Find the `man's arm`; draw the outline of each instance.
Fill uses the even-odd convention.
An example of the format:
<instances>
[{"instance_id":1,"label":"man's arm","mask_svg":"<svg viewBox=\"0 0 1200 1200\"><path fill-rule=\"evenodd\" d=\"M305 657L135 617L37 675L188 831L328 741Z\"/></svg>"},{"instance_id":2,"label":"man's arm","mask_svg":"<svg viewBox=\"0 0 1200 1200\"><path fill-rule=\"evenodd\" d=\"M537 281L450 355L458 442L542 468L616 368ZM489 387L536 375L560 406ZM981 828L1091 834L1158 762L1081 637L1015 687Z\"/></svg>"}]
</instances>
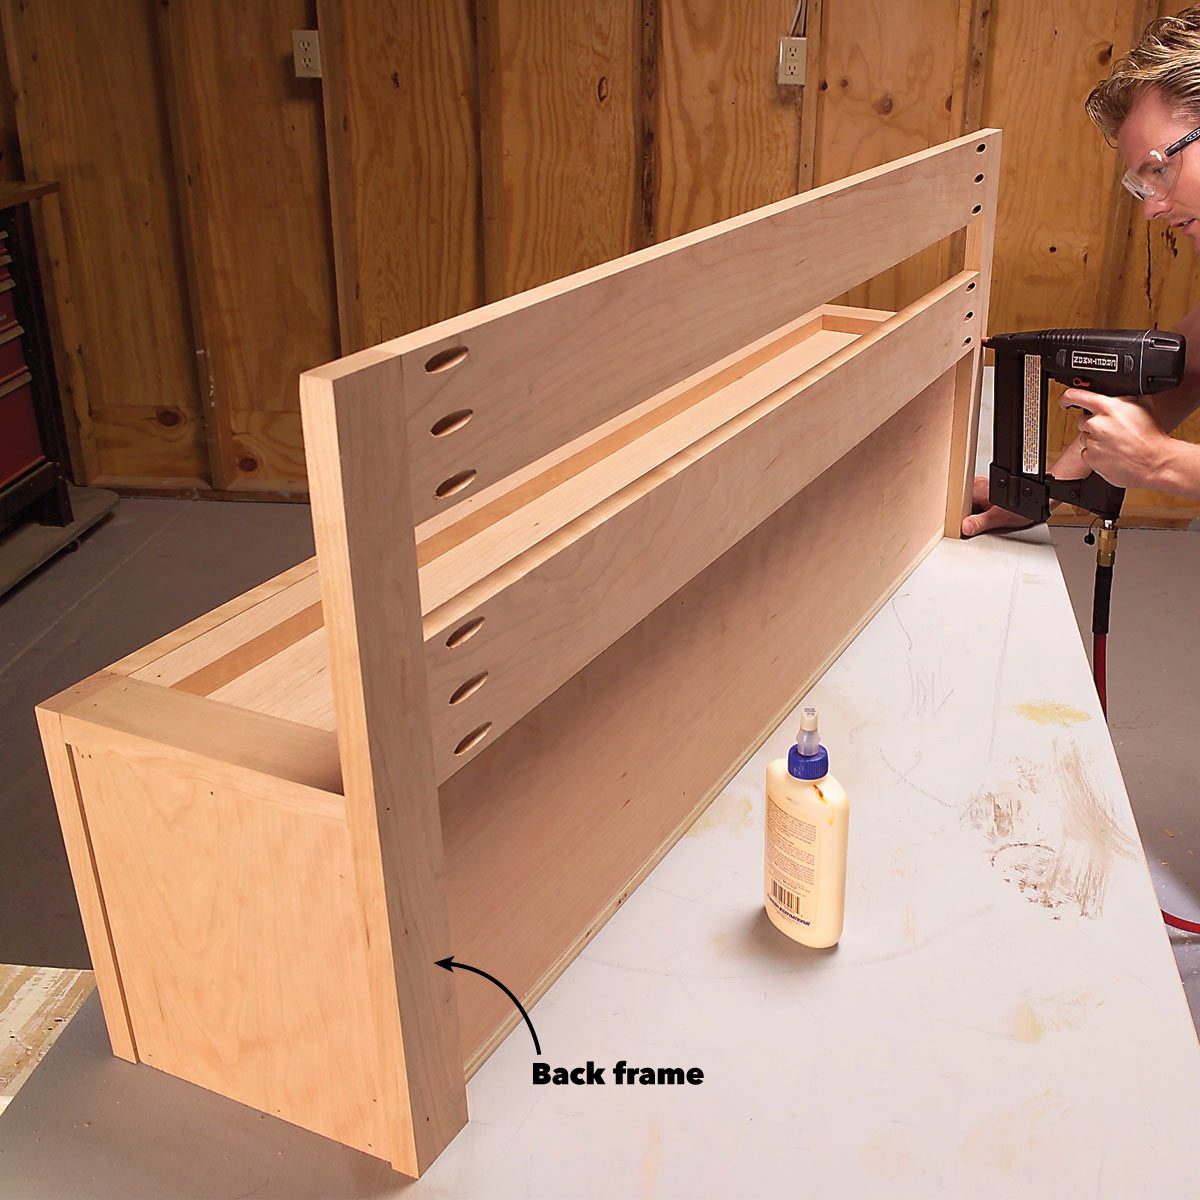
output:
<instances>
[{"instance_id":1,"label":"man's arm","mask_svg":"<svg viewBox=\"0 0 1200 1200\"><path fill-rule=\"evenodd\" d=\"M1200 304L1190 311L1172 327L1172 331L1182 334L1189 344L1189 352L1186 363L1183 381L1178 387L1154 397L1154 407L1165 432L1171 433L1189 416L1200 407Z\"/></svg>"},{"instance_id":2,"label":"man's arm","mask_svg":"<svg viewBox=\"0 0 1200 1200\"><path fill-rule=\"evenodd\" d=\"M1188 357L1182 382L1178 387L1153 397L1153 406L1164 432L1171 433L1189 416L1200 407L1200 305L1197 305L1172 327L1170 331L1182 334L1194 350ZM1073 479L1085 477L1091 469L1084 461L1082 454L1082 439L1078 437L1064 449L1049 471L1057 479ZM1184 451L1172 461L1170 478L1163 480L1164 490L1169 483L1189 489L1195 487L1193 457ZM1051 500L1051 510L1057 508L1061 501ZM1190 494L1187 489L1176 494Z\"/></svg>"}]
</instances>

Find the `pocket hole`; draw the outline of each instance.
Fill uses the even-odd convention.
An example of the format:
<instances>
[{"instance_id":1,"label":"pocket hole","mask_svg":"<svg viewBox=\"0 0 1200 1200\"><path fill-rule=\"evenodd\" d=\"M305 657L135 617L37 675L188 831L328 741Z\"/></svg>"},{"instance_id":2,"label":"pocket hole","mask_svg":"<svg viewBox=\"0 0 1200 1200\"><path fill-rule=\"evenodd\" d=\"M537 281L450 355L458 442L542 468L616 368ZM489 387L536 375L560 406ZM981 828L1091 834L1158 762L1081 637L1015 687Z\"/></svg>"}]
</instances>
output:
<instances>
[{"instance_id":1,"label":"pocket hole","mask_svg":"<svg viewBox=\"0 0 1200 1200\"><path fill-rule=\"evenodd\" d=\"M982 210L982 205L977 205L973 207L972 212L973 215L978 215Z\"/></svg>"},{"instance_id":2,"label":"pocket hole","mask_svg":"<svg viewBox=\"0 0 1200 1200\"><path fill-rule=\"evenodd\" d=\"M426 361L424 370L428 373L436 373L448 370L464 361L469 356L469 349L463 345L456 347L450 347L436 353Z\"/></svg>"},{"instance_id":3,"label":"pocket hole","mask_svg":"<svg viewBox=\"0 0 1200 1200\"><path fill-rule=\"evenodd\" d=\"M458 756L465 754L479 744L488 734L493 726L491 721L484 723L463 738L455 747L454 754Z\"/></svg>"},{"instance_id":4,"label":"pocket hole","mask_svg":"<svg viewBox=\"0 0 1200 1200\"><path fill-rule=\"evenodd\" d=\"M441 437L454 432L464 427L473 417L473 410L465 409L448 414L436 421L431 427L430 432L435 437Z\"/></svg>"},{"instance_id":5,"label":"pocket hole","mask_svg":"<svg viewBox=\"0 0 1200 1200\"><path fill-rule=\"evenodd\" d=\"M975 176L974 183L978 184L983 182L985 178L984 174L980 173Z\"/></svg>"},{"instance_id":6,"label":"pocket hole","mask_svg":"<svg viewBox=\"0 0 1200 1200\"><path fill-rule=\"evenodd\" d=\"M445 644L450 649L458 648L476 634L486 621L483 615L468 621L451 632L447 638Z\"/></svg>"},{"instance_id":7,"label":"pocket hole","mask_svg":"<svg viewBox=\"0 0 1200 1200\"><path fill-rule=\"evenodd\" d=\"M977 145L977 153L983 153L986 149L986 144L982 144Z\"/></svg>"},{"instance_id":8,"label":"pocket hole","mask_svg":"<svg viewBox=\"0 0 1200 1200\"><path fill-rule=\"evenodd\" d=\"M468 469L457 473L439 484L434 495L439 499L444 499L469 487L476 477L478 472L474 469Z\"/></svg>"},{"instance_id":9,"label":"pocket hole","mask_svg":"<svg viewBox=\"0 0 1200 1200\"><path fill-rule=\"evenodd\" d=\"M975 290L976 286L976 282L972 282L967 285L966 290L969 292Z\"/></svg>"},{"instance_id":10,"label":"pocket hole","mask_svg":"<svg viewBox=\"0 0 1200 1200\"><path fill-rule=\"evenodd\" d=\"M449 697L449 705L459 704L480 690L488 678L488 671L483 671L459 686Z\"/></svg>"},{"instance_id":11,"label":"pocket hole","mask_svg":"<svg viewBox=\"0 0 1200 1200\"><path fill-rule=\"evenodd\" d=\"M966 345L970 345L972 341L972 338L968 336L969 337L965 338L963 344Z\"/></svg>"},{"instance_id":12,"label":"pocket hole","mask_svg":"<svg viewBox=\"0 0 1200 1200\"><path fill-rule=\"evenodd\" d=\"M964 317L964 321L970 321L974 316L974 311L968 311Z\"/></svg>"}]
</instances>

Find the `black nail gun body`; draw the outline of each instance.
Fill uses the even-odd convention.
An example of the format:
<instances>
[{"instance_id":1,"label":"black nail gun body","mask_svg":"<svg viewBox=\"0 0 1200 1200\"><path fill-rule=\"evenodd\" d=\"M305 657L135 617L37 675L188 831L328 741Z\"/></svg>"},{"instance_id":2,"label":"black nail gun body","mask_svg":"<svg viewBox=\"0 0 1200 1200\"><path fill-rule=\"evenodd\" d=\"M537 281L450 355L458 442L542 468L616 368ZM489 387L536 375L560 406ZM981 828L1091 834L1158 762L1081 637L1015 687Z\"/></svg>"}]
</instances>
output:
<instances>
[{"instance_id":1,"label":"black nail gun body","mask_svg":"<svg viewBox=\"0 0 1200 1200\"><path fill-rule=\"evenodd\" d=\"M1082 507L1108 522L1119 518L1125 489L1113 486L1094 472L1082 479L1059 480L1046 473L1047 387L1049 379L1109 396L1139 396L1170 390L1182 382L1186 350L1185 338L1178 334L1153 330L1054 329L989 336L984 344L995 352L994 448L989 481L989 502L1037 523L1048 520L1051 498Z\"/></svg>"}]
</instances>

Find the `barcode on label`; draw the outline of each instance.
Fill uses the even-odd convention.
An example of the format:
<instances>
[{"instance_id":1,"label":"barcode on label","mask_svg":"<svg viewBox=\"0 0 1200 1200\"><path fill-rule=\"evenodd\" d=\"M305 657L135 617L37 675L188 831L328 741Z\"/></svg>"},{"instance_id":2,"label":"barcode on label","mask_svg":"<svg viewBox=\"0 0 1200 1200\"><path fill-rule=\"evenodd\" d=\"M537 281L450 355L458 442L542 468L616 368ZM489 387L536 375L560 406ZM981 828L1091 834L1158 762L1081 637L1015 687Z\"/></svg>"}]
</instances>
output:
<instances>
[{"instance_id":1,"label":"barcode on label","mask_svg":"<svg viewBox=\"0 0 1200 1200\"><path fill-rule=\"evenodd\" d=\"M802 899L784 887L776 881L771 882L771 892L772 896L780 906L799 917L803 903Z\"/></svg>"}]
</instances>

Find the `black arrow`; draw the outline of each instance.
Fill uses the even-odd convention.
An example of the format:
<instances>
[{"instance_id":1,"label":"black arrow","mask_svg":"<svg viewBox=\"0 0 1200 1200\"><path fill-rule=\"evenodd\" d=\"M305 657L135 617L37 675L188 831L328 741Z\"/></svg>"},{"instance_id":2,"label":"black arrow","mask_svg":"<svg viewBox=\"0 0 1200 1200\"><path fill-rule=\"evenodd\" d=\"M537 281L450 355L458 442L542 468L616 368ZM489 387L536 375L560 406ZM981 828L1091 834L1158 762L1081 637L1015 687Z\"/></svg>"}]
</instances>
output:
<instances>
[{"instance_id":1,"label":"black arrow","mask_svg":"<svg viewBox=\"0 0 1200 1200\"><path fill-rule=\"evenodd\" d=\"M534 1043L536 1055L540 1058L542 1054L538 1037L527 1012L513 992L506 986L492 975L476 967L457 962L452 955L437 961L436 965L450 971L456 968L470 971L487 979L504 991L517 1007L529 1029Z\"/></svg>"}]
</instances>

